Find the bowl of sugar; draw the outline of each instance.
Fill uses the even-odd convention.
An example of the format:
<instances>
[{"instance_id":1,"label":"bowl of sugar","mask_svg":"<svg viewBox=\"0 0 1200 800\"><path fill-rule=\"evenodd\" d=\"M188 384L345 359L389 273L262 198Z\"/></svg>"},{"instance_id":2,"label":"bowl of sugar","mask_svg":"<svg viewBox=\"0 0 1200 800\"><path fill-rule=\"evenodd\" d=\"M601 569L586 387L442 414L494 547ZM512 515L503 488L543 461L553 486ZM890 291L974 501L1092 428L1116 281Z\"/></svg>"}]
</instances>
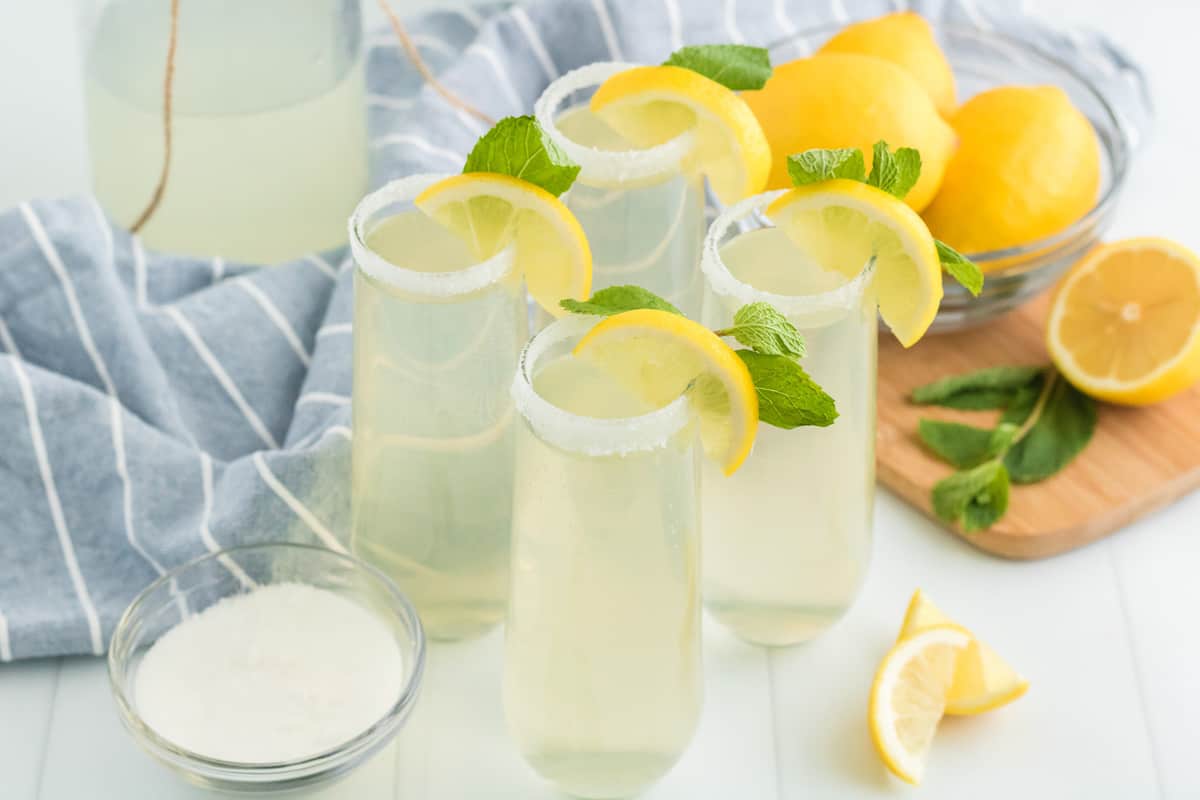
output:
<instances>
[{"instance_id":1,"label":"bowl of sugar","mask_svg":"<svg viewBox=\"0 0 1200 800\"><path fill-rule=\"evenodd\" d=\"M226 791L281 791L330 780L349 772L387 744L402 727L418 696L424 664L424 636L415 610L398 588L381 572L355 558L323 548L297 544L275 543L235 547L192 561L158 579L134 599L116 626L107 658L111 686L122 721L143 750L193 783Z\"/></svg>"}]
</instances>

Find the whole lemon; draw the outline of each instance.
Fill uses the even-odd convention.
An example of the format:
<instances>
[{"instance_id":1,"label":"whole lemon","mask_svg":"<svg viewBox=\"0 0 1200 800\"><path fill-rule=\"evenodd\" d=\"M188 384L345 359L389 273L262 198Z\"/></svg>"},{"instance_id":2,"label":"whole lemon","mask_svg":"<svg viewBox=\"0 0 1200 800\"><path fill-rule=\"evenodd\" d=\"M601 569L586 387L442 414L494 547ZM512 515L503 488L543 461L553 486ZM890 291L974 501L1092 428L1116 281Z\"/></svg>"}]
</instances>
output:
<instances>
[{"instance_id":1,"label":"whole lemon","mask_svg":"<svg viewBox=\"0 0 1200 800\"><path fill-rule=\"evenodd\" d=\"M947 168L940 190L923 215L934 236L966 254L1023 245L1059 231L1085 215L1096 201L1100 180L1100 153L1096 135L1087 118L1075 107L1062 89L1051 86L1024 87L1010 86L985 91L968 100L951 119L960 143Z\"/></svg>"},{"instance_id":2,"label":"whole lemon","mask_svg":"<svg viewBox=\"0 0 1200 800\"><path fill-rule=\"evenodd\" d=\"M819 49L818 53L855 53L878 57L896 64L915 78L930 96L939 112L945 117L952 114L956 106L956 92L953 72L927 21L916 12L897 12L847 26L829 40Z\"/></svg>"},{"instance_id":3,"label":"whole lemon","mask_svg":"<svg viewBox=\"0 0 1200 800\"><path fill-rule=\"evenodd\" d=\"M862 149L869 169L874 142L884 139L891 148L912 147L920 151L922 162L921 176L904 201L918 212L930 202L941 183L943 172L955 145L955 131L940 117L929 96L914 78L891 62L865 55L828 53L797 60L778 66L762 90L743 92L743 96L758 118L771 145L773 162L768 188L790 188L786 157L808 149L850 147Z\"/></svg>"}]
</instances>

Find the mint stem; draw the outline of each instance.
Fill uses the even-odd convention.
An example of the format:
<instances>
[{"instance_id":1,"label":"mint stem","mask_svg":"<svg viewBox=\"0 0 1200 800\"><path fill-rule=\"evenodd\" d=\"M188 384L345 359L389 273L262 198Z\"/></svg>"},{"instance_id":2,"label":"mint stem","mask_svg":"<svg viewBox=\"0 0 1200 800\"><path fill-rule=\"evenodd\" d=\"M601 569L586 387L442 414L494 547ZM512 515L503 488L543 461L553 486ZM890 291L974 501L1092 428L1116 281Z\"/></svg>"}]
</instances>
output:
<instances>
[{"instance_id":1,"label":"mint stem","mask_svg":"<svg viewBox=\"0 0 1200 800\"><path fill-rule=\"evenodd\" d=\"M1037 423L1041 417L1052 391L1060 376L1056 369L1050 368L1047 373L1042 390L1029 415L1014 435L1008 446L1000 455L1000 458L1027 435Z\"/></svg>"}]
</instances>

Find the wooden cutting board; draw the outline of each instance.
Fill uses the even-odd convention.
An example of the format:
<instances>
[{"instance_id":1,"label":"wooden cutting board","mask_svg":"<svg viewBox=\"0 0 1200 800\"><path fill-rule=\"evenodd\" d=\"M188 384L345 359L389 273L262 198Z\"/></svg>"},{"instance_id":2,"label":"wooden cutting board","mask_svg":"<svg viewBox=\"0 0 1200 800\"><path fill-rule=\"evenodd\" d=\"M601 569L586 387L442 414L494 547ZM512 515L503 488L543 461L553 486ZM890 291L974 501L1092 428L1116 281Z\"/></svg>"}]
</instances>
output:
<instances>
[{"instance_id":1,"label":"wooden cutting board","mask_svg":"<svg viewBox=\"0 0 1200 800\"><path fill-rule=\"evenodd\" d=\"M1136 409L1101 404L1095 437L1079 457L1060 473L1040 483L1013 487L1007 514L989 530L969 535L954 530L980 549L1008 558L1033 559L1055 555L1096 540L1200 487L1200 385L1158 406ZM915 434L919 417L927 416L982 425L993 424L997 412L966 412L910 405L906 400L912 388L949 375L989 366L1050 363L1042 339L1049 298L1045 296L981 328L951 334L931 335L906 352L889 334L880 337L879 362L877 457L879 480L913 505L933 517L929 498L932 485L953 470L923 448Z\"/></svg>"}]
</instances>

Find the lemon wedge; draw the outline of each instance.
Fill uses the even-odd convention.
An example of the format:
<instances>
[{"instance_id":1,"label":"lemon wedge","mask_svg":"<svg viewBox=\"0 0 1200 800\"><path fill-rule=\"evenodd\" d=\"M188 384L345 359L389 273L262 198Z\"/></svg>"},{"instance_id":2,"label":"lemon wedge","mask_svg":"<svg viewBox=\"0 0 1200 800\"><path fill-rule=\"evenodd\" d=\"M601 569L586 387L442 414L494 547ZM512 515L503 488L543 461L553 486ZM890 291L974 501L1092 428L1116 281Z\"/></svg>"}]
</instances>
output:
<instances>
[{"instance_id":1,"label":"lemon wedge","mask_svg":"<svg viewBox=\"0 0 1200 800\"><path fill-rule=\"evenodd\" d=\"M943 624L928 628L895 644L880 664L872 686L869 707L869 724L872 741L888 769L902 780L915 785L921 780L934 735L945 710L947 697L954 679L956 661L971 641L970 634L957 625Z\"/></svg>"},{"instance_id":2,"label":"lemon wedge","mask_svg":"<svg viewBox=\"0 0 1200 800\"><path fill-rule=\"evenodd\" d=\"M970 644L958 659L953 682L946 700L946 713L953 715L974 715L1006 705L1022 696L1030 684L989 647L972 635ZM910 601L898 639L902 641L923 631L940 625L955 624L918 588Z\"/></svg>"},{"instance_id":3,"label":"lemon wedge","mask_svg":"<svg viewBox=\"0 0 1200 800\"><path fill-rule=\"evenodd\" d=\"M760 192L764 189L771 167L771 149L761 126L747 104L737 93L698 73L682 67L665 65L635 67L615 74L603 82L590 100L590 109L636 147L647 148L662 144L690 131L696 138L691 158L699 170L707 175L714 191L723 203L730 204Z\"/></svg>"},{"instance_id":4,"label":"lemon wedge","mask_svg":"<svg viewBox=\"0 0 1200 800\"><path fill-rule=\"evenodd\" d=\"M735 472L748 455L755 439L758 422L758 399L749 371L734 351L709 329L680 315L658 310L640 309L614 315L598 323L575 347L574 355L592 359L622 384L656 406L666 405L686 392L692 409L699 419L701 438L706 455L722 466L726 475Z\"/></svg>"},{"instance_id":5,"label":"lemon wedge","mask_svg":"<svg viewBox=\"0 0 1200 800\"><path fill-rule=\"evenodd\" d=\"M766 214L806 256L824 268L855 277L873 256L875 260L875 284L881 315L901 344L908 348L923 336L935 317L943 293L941 267L934 240L922 219L906 203L879 189L853 180L837 179L798 187L783 194L767 208Z\"/></svg>"},{"instance_id":6,"label":"lemon wedge","mask_svg":"<svg viewBox=\"0 0 1200 800\"><path fill-rule=\"evenodd\" d=\"M1063 278L1051 308L1046 341L1052 359L1062 374L1081 391L1099 399L1127 405L1145 405L1165 400L1200 381L1200 257L1181 245L1158 238L1137 238L1104 245L1089 254Z\"/></svg>"},{"instance_id":7,"label":"lemon wedge","mask_svg":"<svg viewBox=\"0 0 1200 800\"><path fill-rule=\"evenodd\" d=\"M530 294L541 307L556 317L565 313L558 304L563 298L586 299L590 293L592 277L592 256L586 236L576 217L557 197L536 185L507 175L492 173L465 173L441 180L425 189L413 202L416 206L468 243L475 255L482 260L492 257L514 241L518 269L522 271Z\"/></svg>"}]
</instances>

